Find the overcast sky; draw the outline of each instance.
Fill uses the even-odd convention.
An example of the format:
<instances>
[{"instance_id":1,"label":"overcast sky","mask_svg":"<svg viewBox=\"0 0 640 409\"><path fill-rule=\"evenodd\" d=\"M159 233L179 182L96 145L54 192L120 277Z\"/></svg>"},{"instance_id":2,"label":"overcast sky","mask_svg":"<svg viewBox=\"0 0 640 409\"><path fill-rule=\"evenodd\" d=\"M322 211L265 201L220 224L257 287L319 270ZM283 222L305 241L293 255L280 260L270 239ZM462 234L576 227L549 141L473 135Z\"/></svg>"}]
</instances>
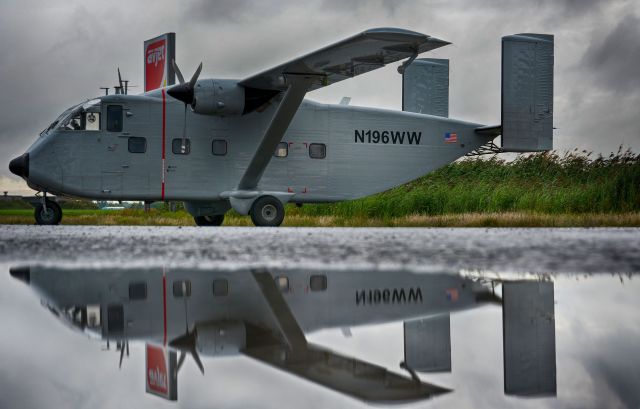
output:
<instances>
[{"instance_id":1,"label":"overcast sky","mask_svg":"<svg viewBox=\"0 0 640 409\"><path fill-rule=\"evenodd\" d=\"M0 4L0 145L0 188L17 188L7 178L9 160L25 151L40 131L69 106L100 93L99 87L116 85L116 67L120 67L124 76L137 86L131 92L140 92L143 76L142 44L144 40L168 31L177 32L177 62L188 77L201 60L204 64L202 77L242 78L369 28L389 26L406 28L447 40L454 44L421 56L450 59L450 117L497 125L500 120L500 36L522 32L555 33L555 147L561 151L576 148L605 153L617 150L620 144L640 152L640 1L544 0L530 1L492 0L435 1L317 0L301 2L236 0L212 1L75 1L3 0ZM401 78L392 66L308 94L308 98L336 104L342 96L352 96L352 104L397 109L401 106Z\"/></svg>"}]
</instances>

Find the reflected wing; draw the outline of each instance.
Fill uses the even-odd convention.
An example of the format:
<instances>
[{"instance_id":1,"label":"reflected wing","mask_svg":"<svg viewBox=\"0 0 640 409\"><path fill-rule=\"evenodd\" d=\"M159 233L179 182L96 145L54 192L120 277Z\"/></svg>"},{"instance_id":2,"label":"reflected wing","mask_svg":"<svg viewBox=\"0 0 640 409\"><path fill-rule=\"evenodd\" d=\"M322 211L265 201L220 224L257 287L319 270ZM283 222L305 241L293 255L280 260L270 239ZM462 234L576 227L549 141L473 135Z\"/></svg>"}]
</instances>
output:
<instances>
[{"instance_id":1,"label":"reflected wing","mask_svg":"<svg viewBox=\"0 0 640 409\"><path fill-rule=\"evenodd\" d=\"M397 28L379 28L368 30L336 43L243 80L240 84L246 87L253 88L282 91L287 88L286 78L288 74L295 75L311 75L319 77L307 91L314 90L376 69L388 64L412 57L450 43L424 34Z\"/></svg>"},{"instance_id":2,"label":"reflected wing","mask_svg":"<svg viewBox=\"0 0 640 409\"><path fill-rule=\"evenodd\" d=\"M253 274L270 309L273 321L267 327L277 329L278 333L247 325L247 343L243 353L252 358L331 389L365 401L380 403L385 402L405 402L425 399L450 391L443 388L393 373L382 367L350 357L346 357L307 342L302 331L277 287L272 276L267 272L254 272Z\"/></svg>"},{"instance_id":3,"label":"reflected wing","mask_svg":"<svg viewBox=\"0 0 640 409\"><path fill-rule=\"evenodd\" d=\"M421 400L449 392L450 390L416 380L393 373L382 367L350 357L346 357L336 353L308 343L306 348L292 351L284 343L260 346L255 345L242 351L248 356L262 362L344 394L369 402L382 403L398 403ZM260 339L264 341L266 339L263 335Z\"/></svg>"}]
</instances>

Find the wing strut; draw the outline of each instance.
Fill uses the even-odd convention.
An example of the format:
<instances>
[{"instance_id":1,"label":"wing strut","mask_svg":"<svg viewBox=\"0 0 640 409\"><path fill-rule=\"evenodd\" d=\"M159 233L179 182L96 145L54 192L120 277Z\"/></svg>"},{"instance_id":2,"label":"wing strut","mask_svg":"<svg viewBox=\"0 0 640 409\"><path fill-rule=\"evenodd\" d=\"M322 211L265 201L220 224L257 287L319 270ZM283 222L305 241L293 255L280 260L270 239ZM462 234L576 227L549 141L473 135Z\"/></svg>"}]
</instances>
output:
<instances>
[{"instance_id":1,"label":"wing strut","mask_svg":"<svg viewBox=\"0 0 640 409\"><path fill-rule=\"evenodd\" d=\"M285 74L285 79L289 85L256 151L238 185L238 190L250 190L255 189L272 157L278 144L286 131L312 83L318 80L318 76L312 75L297 75Z\"/></svg>"}]
</instances>

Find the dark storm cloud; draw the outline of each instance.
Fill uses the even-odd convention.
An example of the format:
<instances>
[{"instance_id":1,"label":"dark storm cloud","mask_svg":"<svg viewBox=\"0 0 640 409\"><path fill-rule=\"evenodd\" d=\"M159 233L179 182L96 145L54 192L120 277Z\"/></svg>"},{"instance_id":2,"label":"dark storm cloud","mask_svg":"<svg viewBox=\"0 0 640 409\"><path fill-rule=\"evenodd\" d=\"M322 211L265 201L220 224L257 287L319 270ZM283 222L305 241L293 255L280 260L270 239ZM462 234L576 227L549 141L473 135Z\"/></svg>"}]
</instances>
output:
<instances>
[{"instance_id":1,"label":"dark storm cloud","mask_svg":"<svg viewBox=\"0 0 640 409\"><path fill-rule=\"evenodd\" d=\"M600 88L609 90L619 94L638 96L638 90L640 86L640 42L640 17L632 14L624 17L606 37L593 39L582 61L590 70L595 79L594 84Z\"/></svg>"}]
</instances>

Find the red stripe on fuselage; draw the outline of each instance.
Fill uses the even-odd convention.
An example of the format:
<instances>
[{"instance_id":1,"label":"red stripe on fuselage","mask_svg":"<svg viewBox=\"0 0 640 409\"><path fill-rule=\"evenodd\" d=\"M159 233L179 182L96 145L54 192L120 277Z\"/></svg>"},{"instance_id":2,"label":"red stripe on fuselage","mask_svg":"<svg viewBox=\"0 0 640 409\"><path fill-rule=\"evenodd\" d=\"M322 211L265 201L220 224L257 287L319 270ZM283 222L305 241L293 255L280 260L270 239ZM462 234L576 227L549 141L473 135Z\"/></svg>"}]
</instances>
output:
<instances>
[{"instance_id":1,"label":"red stripe on fuselage","mask_svg":"<svg viewBox=\"0 0 640 409\"><path fill-rule=\"evenodd\" d=\"M166 300L166 274L163 270L162 284L163 288L163 322L164 326L163 335L163 345L165 345L166 347L167 341L167 321Z\"/></svg>"},{"instance_id":2,"label":"red stripe on fuselage","mask_svg":"<svg viewBox=\"0 0 640 409\"><path fill-rule=\"evenodd\" d=\"M162 170L161 179L162 183L161 192L161 199L164 200L165 196L165 171L166 149L165 143L166 139L166 100L165 91L166 90L162 89Z\"/></svg>"}]
</instances>

